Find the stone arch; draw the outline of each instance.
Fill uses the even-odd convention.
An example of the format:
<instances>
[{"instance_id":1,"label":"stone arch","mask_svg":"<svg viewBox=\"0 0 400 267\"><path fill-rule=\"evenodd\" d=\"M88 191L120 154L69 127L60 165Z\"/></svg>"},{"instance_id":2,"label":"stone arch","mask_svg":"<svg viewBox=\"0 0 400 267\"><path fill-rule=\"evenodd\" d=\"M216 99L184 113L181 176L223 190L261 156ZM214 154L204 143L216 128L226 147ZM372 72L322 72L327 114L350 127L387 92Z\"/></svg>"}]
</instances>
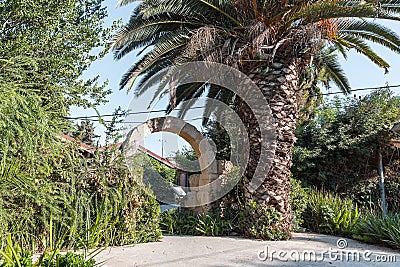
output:
<instances>
[{"instance_id":1,"label":"stone arch","mask_svg":"<svg viewBox=\"0 0 400 267\"><path fill-rule=\"evenodd\" d=\"M125 152L128 158L137 152L140 143L147 137L153 133L160 132L168 132L176 134L181 137L190 144L198 156L201 172L198 184L199 188L208 186L213 181L218 178L217 169L217 163L215 159L215 154L212 146L206 138L192 125L176 117L166 116L168 117L159 117L150 119L129 131L129 132L125 140L121 146L121 150ZM196 206L195 203L209 203L209 194L203 191L192 188L191 189L196 195L186 199L186 206Z\"/></svg>"}]
</instances>

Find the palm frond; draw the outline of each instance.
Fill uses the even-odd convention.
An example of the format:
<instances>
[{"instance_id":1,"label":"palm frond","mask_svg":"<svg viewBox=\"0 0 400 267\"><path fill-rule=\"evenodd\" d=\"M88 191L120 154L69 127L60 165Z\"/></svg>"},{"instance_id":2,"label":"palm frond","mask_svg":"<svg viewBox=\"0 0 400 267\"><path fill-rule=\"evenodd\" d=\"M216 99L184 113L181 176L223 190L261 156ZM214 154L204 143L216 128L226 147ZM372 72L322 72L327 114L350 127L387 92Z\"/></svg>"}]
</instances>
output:
<instances>
[{"instance_id":1,"label":"palm frond","mask_svg":"<svg viewBox=\"0 0 400 267\"><path fill-rule=\"evenodd\" d=\"M162 15L158 15L145 20L140 17L135 18L130 20L127 25L123 27L120 31L116 33L112 41L111 49L115 50L119 50L128 44L135 43L145 45L153 41L167 32L176 30L177 29L181 29L185 27L185 25L198 25L197 23L191 22L185 22L167 17Z\"/></svg>"},{"instance_id":2,"label":"palm frond","mask_svg":"<svg viewBox=\"0 0 400 267\"><path fill-rule=\"evenodd\" d=\"M346 47L345 47L337 42L335 42L332 44L334 48L333 49L342 55L344 59L347 59L347 52Z\"/></svg>"},{"instance_id":3,"label":"palm frond","mask_svg":"<svg viewBox=\"0 0 400 267\"><path fill-rule=\"evenodd\" d=\"M389 12L395 13L399 13L400 11L400 1L396 0L378 0L380 1L372 0L367 0L366 2L369 4L373 5L379 10L383 10Z\"/></svg>"},{"instance_id":4,"label":"palm frond","mask_svg":"<svg viewBox=\"0 0 400 267\"><path fill-rule=\"evenodd\" d=\"M330 19L343 19L345 20L349 18L369 18L373 19L378 18L392 20L400 20L400 17L396 14L394 6L392 9L378 8L374 5L366 3L362 1L319 1L308 5L304 5L302 8L288 16L287 21L284 26L287 27L295 25L304 25ZM399 3L397 8L400 8L400 4Z\"/></svg>"},{"instance_id":5,"label":"palm frond","mask_svg":"<svg viewBox=\"0 0 400 267\"><path fill-rule=\"evenodd\" d=\"M218 99L218 94L219 96L221 92L221 88L217 87L219 86L211 85L207 94L207 99L205 104L205 108L204 112L203 117L208 118L209 118L214 111L215 111L212 99Z\"/></svg>"},{"instance_id":6,"label":"palm frond","mask_svg":"<svg viewBox=\"0 0 400 267\"><path fill-rule=\"evenodd\" d=\"M331 80L343 93L349 93L351 88L349 81L340 64L338 60L337 54L335 48L329 48L331 49L326 49L322 51L319 55L319 65L318 63L319 72L324 71L328 84Z\"/></svg>"},{"instance_id":7,"label":"palm frond","mask_svg":"<svg viewBox=\"0 0 400 267\"><path fill-rule=\"evenodd\" d=\"M210 85L210 86L209 90L207 94L207 98L203 115L204 119L203 120L203 125L207 124L208 120L207 118L210 118L213 113L216 114L220 114L221 110L220 110L218 105L217 108L214 104L214 99L219 101L229 106L232 106L236 95L233 91L223 88L217 85Z\"/></svg>"},{"instance_id":8,"label":"palm frond","mask_svg":"<svg viewBox=\"0 0 400 267\"><path fill-rule=\"evenodd\" d=\"M194 17L204 21L209 21L210 18L218 18L222 21L224 21L223 18L227 19L232 23L237 26L241 26L241 23L235 19L236 13L230 1L214 0L159 0L149 5L145 0L140 12L145 19L156 15L168 13L169 14L173 14L182 18Z\"/></svg>"},{"instance_id":9,"label":"palm frond","mask_svg":"<svg viewBox=\"0 0 400 267\"><path fill-rule=\"evenodd\" d=\"M212 53L218 45L215 39L211 37L204 37L209 34L202 35L201 33L208 31L203 31L204 27L197 29L197 30L191 34L191 39L185 47L180 51L180 55L174 59L169 70L160 82L159 86L163 88L169 83L173 76L176 72L183 64L199 60L205 60L205 55ZM206 43L204 44L199 44L199 42Z\"/></svg>"},{"instance_id":10,"label":"palm frond","mask_svg":"<svg viewBox=\"0 0 400 267\"><path fill-rule=\"evenodd\" d=\"M189 99L194 98L196 94L199 90L204 84L205 83L188 83L190 84L179 85L176 89L176 93L171 96L175 99L170 99L170 103L167 107L167 109L166 113L170 113L178 104Z\"/></svg>"},{"instance_id":11,"label":"palm frond","mask_svg":"<svg viewBox=\"0 0 400 267\"><path fill-rule=\"evenodd\" d=\"M148 70L140 77L140 81L138 83L137 88L135 91L135 96L140 96L144 93L150 88L159 84L162 78L166 73L171 64L171 62L168 57L161 59L157 62ZM156 90L155 94L154 92L155 97L161 93L161 89L160 91ZM152 101L150 101L150 104L152 104Z\"/></svg>"},{"instance_id":12,"label":"palm frond","mask_svg":"<svg viewBox=\"0 0 400 267\"><path fill-rule=\"evenodd\" d=\"M135 2L139 2L141 0L118 0L117 5L116 3L116 7L121 7Z\"/></svg>"},{"instance_id":13,"label":"palm frond","mask_svg":"<svg viewBox=\"0 0 400 267\"><path fill-rule=\"evenodd\" d=\"M354 37L365 40L380 44L396 52L400 52L400 38L395 32L388 28L384 26L377 23L372 22L363 20L355 20L349 23L343 23L343 26L339 29L341 33L348 35L352 35Z\"/></svg>"},{"instance_id":14,"label":"palm frond","mask_svg":"<svg viewBox=\"0 0 400 267\"><path fill-rule=\"evenodd\" d=\"M358 52L366 56L374 63L380 67L384 68L387 72L387 68L389 68L389 64L372 50L368 44L361 40L353 36L348 35L344 35L337 38L337 41L341 44L349 48L353 48Z\"/></svg>"},{"instance_id":15,"label":"palm frond","mask_svg":"<svg viewBox=\"0 0 400 267\"><path fill-rule=\"evenodd\" d=\"M177 100L176 105L182 104L181 105L181 107L178 113L178 117L183 119L187 113L190 109L192 107L197 103L201 96L206 90L208 86L204 83L199 86L199 84L195 83L194 82L193 87L189 84L189 88L192 88L192 94L184 99L180 99L179 102ZM179 86L178 85L177 90L183 90L180 88L184 86ZM188 87L185 86L185 90ZM196 86L198 88L194 89Z\"/></svg>"},{"instance_id":16,"label":"palm frond","mask_svg":"<svg viewBox=\"0 0 400 267\"><path fill-rule=\"evenodd\" d=\"M174 32L164 35L160 39L151 51L129 69L124 75L120 83L120 87L121 89L128 85L128 91L133 87L134 82L138 76L145 72L158 62L160 58L167 56L170 53L174 52L179 48L186 44L188 40L188 36L185 35L181 32Z\"/></svg>"}]
</instances>

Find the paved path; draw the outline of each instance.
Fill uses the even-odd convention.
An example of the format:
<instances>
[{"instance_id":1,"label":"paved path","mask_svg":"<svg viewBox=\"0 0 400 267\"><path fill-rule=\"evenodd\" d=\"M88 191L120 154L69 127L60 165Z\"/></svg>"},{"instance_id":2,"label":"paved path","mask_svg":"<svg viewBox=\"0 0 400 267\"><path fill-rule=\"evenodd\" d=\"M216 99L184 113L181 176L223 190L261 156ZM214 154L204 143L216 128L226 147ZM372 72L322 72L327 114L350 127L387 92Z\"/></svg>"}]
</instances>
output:
<instances>
[{"instance_id":1,"label":"paved path","mask_svg":"<svg viewBox=\"0 0 400 267\"><path fill-rule=\"evenodd\" d=\"M365 244L349 239L340 240L339 247L347 246L343 249L338 248L337 243L340 238L326 235L303 233L296 233L290 241L261 241L230 237L205 237L183 236L165 236L160 242L141 244L130 246L109 248L101 252L96 258L97 262L104 261L104 267L163 266L188 266L192 267L199 266L328 266L380 266L385 267L400 266L400 251L392 250L387 248Z\"/></svg>"}]
</instances>

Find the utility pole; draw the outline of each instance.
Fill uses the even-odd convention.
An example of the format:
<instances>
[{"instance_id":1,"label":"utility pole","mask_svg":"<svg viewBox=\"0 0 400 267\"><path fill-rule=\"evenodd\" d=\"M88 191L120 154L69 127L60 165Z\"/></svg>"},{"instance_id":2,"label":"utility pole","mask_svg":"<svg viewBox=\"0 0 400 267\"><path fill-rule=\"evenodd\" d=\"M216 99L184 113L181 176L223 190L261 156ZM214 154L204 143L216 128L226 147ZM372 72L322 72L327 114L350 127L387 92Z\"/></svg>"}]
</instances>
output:
<instances>
[{"instance_id":1,"label":"utility pole","mask_svg":"<svg viewBox=\"0 0 400 267\"><path fill-rule=\"evenodd\" d=\"M163 155L161 155L164 159L164 142L166 142L166 140L160 139L157 140L161 142L161 146L162 152L161 154Z\"/></svg>"},{"instance_id":2,"label":"utility pole","mask_svg":"<svg viewBox=\"0 0 400 267\"><path fill-rule=\"evenodd\" d=\"M386 198L385 194L384 181L384 176L383 165L382 154L380 150L379 153L379 166L380 184L381 190L382 206L383 214L386 218L387 213Z\"/></svg>"}]
</instances>

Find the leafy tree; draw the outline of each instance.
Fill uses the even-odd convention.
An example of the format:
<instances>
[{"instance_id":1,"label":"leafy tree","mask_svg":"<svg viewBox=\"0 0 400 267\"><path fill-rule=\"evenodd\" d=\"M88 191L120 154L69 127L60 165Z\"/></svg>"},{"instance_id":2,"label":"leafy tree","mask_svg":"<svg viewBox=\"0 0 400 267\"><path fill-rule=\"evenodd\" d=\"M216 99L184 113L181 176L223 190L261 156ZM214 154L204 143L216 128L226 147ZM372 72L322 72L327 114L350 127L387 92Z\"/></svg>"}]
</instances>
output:
<instances>
[{"instance_id":1,"label":"leafy tree","mask_svg":"<svg viewBox=\"0 0 400 267\"><path fill-rule=\"evenodd\" d=\"M153 158L149 156L148 155L148 159L150 162L153 170L160 174L165 180L171 183L176 184L176 170L167 166L164 164Z\"/></svg>"},{"instance_id":2,"label":"leafy tree","mask_svg":"<svg viewBox=\"0 0 400 267\"><path fill-rule=\"evenodd\" d=\"M191 146L185 146L180 150L182 151L176 151L175 156L176 165L181 169L190 173L198 173L200 169L200 164L198 160L198 156L195 151Z\"/></svg>"},{"instance_id":3,"label":"leafy tree","mask_svg":"<svg viewBox=\"0 0 400 267\"><path fill-rule=\"evenodd\" d=\"M216 121L210 120L206 125L204 133L205 136L210 139L213 140L216 146L217 150L216 158L220 160L230 160L231 152L231 147L230 140L229 136L227 132L221 125L218 121Z\"/></svg>"},{"instance_id":4,"label":"leafy tree","mask_svg":"<svg viewBox=\"0 0 400 267\"><path fill-rule=\"evenodd\" d=\"M127 167L123 158L115 150L102 152L91 159L85 158L75 144L62 142L58 135L64 129L69 129L69 125L60 115L60 108L56 102L46 102L46 98L34 89L42 84L29 83L29 77L41 74L36 72L36 61L29 58L20 57L7 60L0 60L0 171L0 236L4 237L12 232L12 239L23 248L33 251L58 248L86 248L109 244L118 245L158 240L161 235L158 225L159 205L153 195L139 183L143 171L139 162L135 164L138 168L131 172ZM6 243L2 242L1 249Z\"/></svg>"},{"instance_id":5,"label":"leafy tree","mask_svg":"<svg viewBox=\"0 0 400 267\"><path fill-rule=\"evenodd\" d=\"M34 82L29 82L29 77L36 75L36 70L37 62L29 58L20 58L22 57L8 60L0 59L0 142L1 166L14 165L22 170L19 172L35 176L47 175L54 164L54 161L61 148L55 134L68 126L60 116L60 107L56 106L51 102L47 102L45 98L37 92L36 86L40 86ZM61 109L61 112L66 112L66 110Z\"/></svg>"},{"instance_id":6,"label":"leafy tree","mask_svg":"<svg viewBox=\"0 0 400 267\"><path fill-rule=\"evenodd\" d=\"M323 72L327 72L329 78L345 91L349 90L348 82L335 58L336 53L324 53L325 49L346 54L347 49L352 49L366 56L373 62L387 71L389 64L371 49L367 41L378 43L396 52L400 52L400 39L396 33L379 23L375 19L399 20L400 4L393 0L340 1L332 0L236 1L200 0L144 0L136 7L129 22L115 35L112 47L114 51L115 59L119 59L138 48L147 48L139 50L141 57L123 76L120 83L121 88L132 88L137 77L142 77L138 85L155 78L157 74L163 73L168 75L180 64L193 61L208 61L222 63L238 69L253 79L268 102L273 113L277 137L276 150L271 169L264 173L264 183L253 192L249 186L259 160L262 149L260 129L268 128L265 122L256 120L254 114L263 114L264 107L260 106L252 110L238 98L234 98L239 114L247 129L251 142L249 162L245 174L246 199L249 209L254 201L260 205L273 207L282 214L278 228L290 236L290 204L289 204L291 153L295 138L294 133L304 90L313 89L313 86L302 86ZM183 101L195 98L207 91L209 96L230 103L234 95L219 88L198 83L194 84L181 84L177 83L170 92L171 98L170 110ZM155 93L155 99L165 89L161 86ZM119 0L120 5L128 4L133 0ZM255 213L254 222L260 221ZM135 94L140 95L144 91L138 90ZM207 109L212 109L212 105L207 105Z\"/></svg>"},{"instance_id":7,"label":"leafy tree","mask_svg":"<svg viewBox=\"0 0 400 267\"><path fill-rule=\"evenodd\" d=\"M126 118L127 112L126 110L122 110L120 106L114 110L111 120L105 123L105 128L106 128L105 132L106 136L105 143L108 145L116 144L123 136L124 135L120 133L127 128L123 126L118 127L119 124L123 123L124 119Z\"/></svg>"},{"instance_id":8,"label":"leafy tree","mask_svg":"<svg viewBox=\"0 0 400 267\"><path fill-rule=\"evenodd\" d=\"M73 104L86 108L93 107L106 101L107 90L94 79L88 81L82 80L82 73L103 53L95 54L106 42L110 31L102 26L106 13L101 0L45 1L0 0L0 188L0 236L4 237L8 233L13 233L13 237L22 247L42 251L45 247L54 248L59 245L63 247L89 247L108 243L123 244L159 239L158 221L159 206L154 197L136 182L138 174L133 174L127 169L123 159L107 151L91 159L84 158L74 144L63 142L60 137L61 132L71 132L73 124L64 118Z\"/></svg>"},{"instance_id":9,"label":"leafy tree","mask_svg":"<svg viewBox=\"0 0 400 267\"><path fill-rule=\"evenodd\" d=\"M313 119L308 122L300 122L296 133L298 140L294 149L294 165L292 169L294 176L312 185L342 192L350 188L349 184L356 184L377 174L378 158L379 151L388 151L388 146L391 135L390 129L400 117L400 97L395 95L388 89L379 89L361 98L348 98L344 99L336 98L327 104L316 109Z\"/></svg>"},{"instance_id":10,"label":"leafy tree","mask_svg":"<svg viewBox=\"0 0 400 267\"><path fill-rule=\"evenodd\" d=\"M35 74L34 72L25 83L35 83L37 92L45 98L46 102L52 102L60 111L60 115L65 115L71 105L78 105L84 107L91 107L104 101L108 91L104 89L104 85L98 85L95 79L84 81L81 77L82 73L89 67L92 62L101 56L92 53L93 49L103 47L111 30L103 27L103 19L107 16L105 7L100 6L104 0L79 0L58 2L41 0L30 1L18 0L1 0L0 5L0 58L8 59L19 57L33 58L36 62Z\"/></svg>"},{"instance_id":11,"label":"leafy tree","mask_svg":"<svg viewBox=\"0 0 400 267\"><path fill-rule=\"evenodd\" d=\"M33 1L11 0L9 1L0 1L0 23L1 27L0 36L0 92L2 115L0 119L0 129L3 140L1 150L4 161L21 163L26 171L39 176L44 173L48 174L54 165L54 161L61 151L60 140L57 136L62 132L70 132L72 124L61 117L67 116L71 105L78 105L82 107L94 107L100 103L104 102L108 91L104 89L104 85L99 85L93 80L86 81L82 80L81 75L98 56L92 54L92 50L104 44L110 30L103 28L102 24L107 12L101 6L102 0L87 0L65 1L58 3L51 1Z\"/></svg>"},{"instance_id":12,"label":"leafy tree","mask_svg":"<svg viewBox=\"0 0 400 267\"><path fill-rule=\"evenodd\" d=\"M81 121L81 123L77 125L77 129L73 132L72 137L76 139L77 140L79 140L85 144L91 146L95 146L97 142L93 139L100 137L100 136L95 134L95 128L92 121L86 120L85 121Z\"/></svg>"}]
</instances>

